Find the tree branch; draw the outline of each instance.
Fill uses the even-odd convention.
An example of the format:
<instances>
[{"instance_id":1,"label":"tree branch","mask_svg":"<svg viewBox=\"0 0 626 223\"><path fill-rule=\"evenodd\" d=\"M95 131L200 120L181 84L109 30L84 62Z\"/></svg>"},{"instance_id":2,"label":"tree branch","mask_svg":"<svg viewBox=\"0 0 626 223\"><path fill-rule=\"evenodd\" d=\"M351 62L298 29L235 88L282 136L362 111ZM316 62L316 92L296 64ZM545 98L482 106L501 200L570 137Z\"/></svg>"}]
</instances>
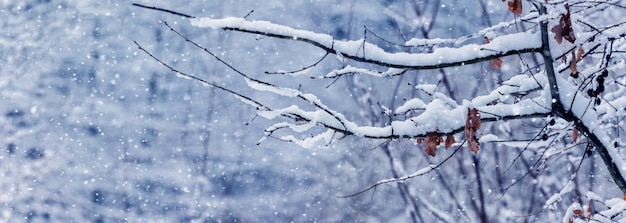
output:
<instances>
[{"instance_id":1,"label":"tree branch","mask_svg":"<svg viewBox=\"0 0 626 223\"><path fill-rule=\"evenodd\" d=\"M195 18L197 17L193 16L170 10L157 7L152 6L148 6L136 3L132 3L133 6L135 6L152 10L161 11L176 15L182 16L188 18Z\"/></svg>"},{"instance_id":2,"label":"tree branch","mask_svg":"<svg viewBox=\"0 0 626 223\"><path fill-rule=\"evenodd\" d=\"M300 30L264 21L249 21L242 18L226 18L222 19L199 18L191 20L193 25L200 27L207 27L261 35L269 37L298 41L310 44L327 52L355 61L373 64L385 67L411 70L416 69L436 69L466 65L487 61L502 57L524 53L538 52L542 50L539 35L524 32L501 36L493 39L489 44L470 44L457 48L439 48L430 53L413 54L402 52L393 53L387 52L375 45L362 40L352 41L344 41L336 40L330 35L316 33L304 30ZM519 39L524 39L524 43L520 43ZM512 41L518 44L506 44ZM363 55L362 48L367 54Z\"/></svg>"},{"instance_id":3,"label":"tree branch","mask_svg":"<svg viewBox=\"0 0 626 223\"><path fill-rule=\"evenodd\" d=\"M626 181L619 168L616 164L616 162L622 162L619 157L618 154L609 152L609 145L605 145L602 140L587 126L592 123L586 123L581 120L581 114L574 114L571 107L567 111L563 105L564 102L559 94L560 90L559 82L555 73L549 44L547 22L543 21L540 25L542 42L542 55L544 59L545 68L550 90L552 101L552 113L568 121L574 122L576 128L586 136L594 147L595 147L606 166L614 182L623 193L626 194ZM543 5L539 7L540 14L546 14L546 9ZM575 100L577 98L571 98L571 100Z\"/></svg>"},{"instance_id":4,"label":"tree branch","mask_svg":"<svg viewBox=\"0 0 626 223\"><path fill-rule=\"evenodd\" d=\"M412 178L422 176L432 171L437 169L445 163L456 154L465 143L464 141L455 149L456 150L437 165L431 165L417 171L412 174L405 176L396 178L381 180L369 187L363 190L357 192L353 194L341 196L338 196L338 198L345 198L357 196L364 193L368 191L376 188L381 185L386 184L398 182L403 182Z\"/></svg>"}]
</instances>

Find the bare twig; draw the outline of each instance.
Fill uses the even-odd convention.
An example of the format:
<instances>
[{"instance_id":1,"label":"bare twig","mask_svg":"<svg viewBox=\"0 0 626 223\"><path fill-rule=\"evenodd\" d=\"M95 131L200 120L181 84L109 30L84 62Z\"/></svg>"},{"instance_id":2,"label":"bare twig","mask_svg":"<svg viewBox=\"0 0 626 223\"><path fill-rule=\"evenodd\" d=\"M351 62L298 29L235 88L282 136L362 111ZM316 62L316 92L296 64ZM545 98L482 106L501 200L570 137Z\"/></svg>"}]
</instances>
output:
<instances>
[{"instance_id":1,"label":"bare twig","mask_svg":"<svg viewBox=\"0 0 626 223\"><path fill-rule=\"evenodd\" d=\"M429 168L425 171L419 171L419 173L401 177L397 178L389 179L380 181L365 189L350 195L338 196L338 198L347 198L357 196L366 192L370 190L375 189L379 186L385 184L401 182L430 173L432 171L437 169L441 166L447 161L454 156L454 154L462 148L466 141L465 139L455 150L455 151L443 160L443 161L436 165L432 165L425 168Z\"/></svg>"},{"instance_id":2,"label":"bare twig","mask_svg":"<svg viewBox=\"0 0 626 223\"><path fill-rule=\"evenodd\" d=\"M197 18L194 16L190 15L174 11L157 7L152 6L148 6L136 3L132 3L133 6L135 6L152 10L161 11L176 15L182 16L188 18Z\"/></svg>"}]
</instances>

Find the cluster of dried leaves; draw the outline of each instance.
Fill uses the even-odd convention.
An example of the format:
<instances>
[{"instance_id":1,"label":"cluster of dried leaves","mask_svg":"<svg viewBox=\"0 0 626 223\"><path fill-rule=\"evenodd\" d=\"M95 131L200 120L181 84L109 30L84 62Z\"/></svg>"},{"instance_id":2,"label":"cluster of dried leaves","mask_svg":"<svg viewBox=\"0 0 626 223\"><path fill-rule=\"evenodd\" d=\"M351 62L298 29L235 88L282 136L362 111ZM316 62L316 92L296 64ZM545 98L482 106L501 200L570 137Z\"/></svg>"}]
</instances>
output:
<instances>
[{"instance_id":1,"label":"cluster of dried leaves","mask_svg":"<svg viewBox=\"0 0 626 223\"><path fill-rule=\"evenodd\" d=\"M476 132L480 127L481 122L479 112L475 109L468 109L468 114L464 131L466 139L469 145L470 150L476 154L479 150L479 144ZM560 16L559 24L552 28L551 31L555 34L554 39L561 45L563 38L571 43L575 42L576 38L571 24L569 4L565 4L566 13ZM437 146L444 142L443 137L438 134L438 130L433 132L429 132L425 140L425 152L435 158ZM571 70L573 76L577 76L578 72L576 64L581 61L585 51L581 46L577 52L572 51L572 58L569 69ZM507 2L509 11L510 11L515 15L521 15L523 7L521 0L511 0ZM499 57L491 61L491 68L496 69L500 69L503 63L503 58ZM448 135L445 141L445 148L448 149L455 141L454 136ZM573 127L573 140L576 141L578 137L578 130ZM423 140L422 138L418 138L416 143L421 144ZM490 42L489 38L485 37L485 44L491 43ZM563 57L565 61L568 58ZM504 3L506 0L502 0Z\"/></svg>"},{"instance_id":2,"label":"cluster of dried leaves","mask_svg":"<svg viewBox=\"0 0 626 223\"><path fill-rule=\"evenodd\" d=\"M480 117L478 110L474 108L475 109L468 109L468 116L466 122L465 131L465 135L469 145L471 151L475 153L479 152L479 146L478 137L476 136L476 132L480 127L481 122ZM428 132L426 139L421 138L417 138L416 143L420 144L425 140L425 153L431 156L435 157L437 148L443 141L446 149L450 148L455 142L455 139L453 135L447 135L445 141L444 140L443 136L438 134L438 131Z\"/></svg>"},{"instance_id":3,"label":"cluster of dried leaves","mask_svg":"<svg viewBox=\"0 0 626 223\"><path fill-rule=\"evenodd\" d=\"M438 136L438 131L433 131L435 132L429 132L425 140L425 146L426 146L425 150L426 154L427 154L434 157L436 156L436 152L437 146L444 142L443 136ZM455 141L454 136L450 135L448 135L445 140L445 149L449 148L453 145ZM421 144L423 140L422 138L418 138L417 141L418 144Z\"/></svg>"}]
</instances>

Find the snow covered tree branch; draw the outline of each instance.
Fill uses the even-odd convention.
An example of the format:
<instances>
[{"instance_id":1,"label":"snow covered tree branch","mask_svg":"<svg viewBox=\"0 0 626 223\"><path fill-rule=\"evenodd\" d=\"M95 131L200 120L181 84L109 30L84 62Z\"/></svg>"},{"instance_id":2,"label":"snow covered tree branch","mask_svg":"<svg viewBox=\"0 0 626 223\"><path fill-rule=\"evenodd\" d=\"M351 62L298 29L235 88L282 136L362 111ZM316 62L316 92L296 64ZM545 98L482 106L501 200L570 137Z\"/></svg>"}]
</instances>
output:
<instances>
[{"instance_id":1,"label":"snow covered tree branch","mask_svg":"<svg viewBox=\"0 0 626 223\"><path fill-rule=\"evenodd\" d=\"M320 75L310 75L314 81L320 78L337 78L350 74L362 74L379 79L426 74L412 71L439 69L464 69L475 72L469 65L487 62L493 70L502 69L503 65L518 57L519 69L495 87L465 98L452 95L455 89L450 89L448 94L442 92L438 83L421 83L412 85L416 96L407 99L398 106L378 105L379 119L388 119L384 124L354 120L349 108L327 102L333 98L322 97L322 92L309 92L305 89L274 84L272 75L266 81L240 71L193 40L168 25L170 29L198 48L208 53L241 76L249 88L257 92L269 93L290 104L281 106L237 92L227 87L217 86L256 108L258 115L274 122L266 130L266 139L270 137L308 147L330 144L345 136L390 140L413 139L420 143L423 139L427 155L435 156L437 148L443 142L445 147L467 145L476 154L479 150L479 143L493 142L525 150L529 148L541 148L539 159L544 160L577 146L579 131L601 157L616 186L626 195L626 164L623 159L624 135L624 121L626 117L626 64L625 49L626 21L606 21L595 15L602 12L623 13L624 7L615 1L552 3L514 0L507 5L516 18L453 39L434 38L426 39L414 38L405 42L402 47L427 47L426 52L392 51L369 41L364 37L357 40L341 40L329 35L268 22L232 17L219 19L189 16L192 26L245 33L284 40L301 42L311 45L325 54L319 61L291 74L299 76L314 68L334 54L340 66ZM534 120L538 118L547 120L536 137L522 144L510 143L481 130L481 123L501 124L511 120ZM440 162L404 176L379 181L365 191L390 182L402 182L440 167ZM195 75L181 72L159 60L138 44L141 49L176 73L204 82ZM566 144L556 152L547 155L548 148L556 146L558 141ZM531 66L528 61L537 56L543 60ZM523 16L522 4L531 6Z\"/></svg>"},{"instance_id":2,"label":"snow covered tree branch","mask_svg":"<svg viewBox=\"0 0 626 223\"><path fill-rule=\"evenodd\" d=\"M541 47L539 40L540 36L536 34L523 32L498 37L486 44L469 44L456 48L439 48L430 53L419 54L399 53L393 53L387 52L376 45L361 40L345 41L337 40L329 35L316 33L304 30L300 30L264 21L249 21L243 18L227 18L221 19L197 18L191 20L192 25L202 28L206 27L261 35L269 37L299 41L310 44L332 54L355 61L379 65L385 67L403 69L435 69L472 64L495 59L500 57L540 51ZM521 39L528 40L519 44L511 45L507 43ZM428 45L439 44L436 41L424 42ZM412 40L409 44L415 45L418 40ZM457 55L452 57L447 55Z\"/></svg>"}]
</instances>

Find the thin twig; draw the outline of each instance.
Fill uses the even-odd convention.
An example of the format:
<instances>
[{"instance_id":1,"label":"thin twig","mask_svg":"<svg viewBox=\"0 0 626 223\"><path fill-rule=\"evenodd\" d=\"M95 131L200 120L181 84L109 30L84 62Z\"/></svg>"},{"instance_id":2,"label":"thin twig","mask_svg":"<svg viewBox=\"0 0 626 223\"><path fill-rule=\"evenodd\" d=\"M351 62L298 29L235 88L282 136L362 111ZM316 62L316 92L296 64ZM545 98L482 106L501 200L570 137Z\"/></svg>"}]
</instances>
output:
<instances>
[{"instance_id":1,"label":"thin twig","mask_svg":"<svg viewBox=\"0 0 626 223\"><path fill-rule=\"evenodd\" d=\"M324 60L329 54L327 51L324 56L314 63L310 65L297 70L291 71L273 72L265 71L265 74L295 74L306 70L316 66Z\"/></svg>"},{"instance_id":2,"label":"thin twig","mask_svg":"<svg viewBox=\"0 0 626 223\"><path fill-rule=\"evenodd\" d=\"M456 154L456 152L460 150L465 143L466 141L465 139L455 150L455 151L438 164L433 166L426 167L431 169L419 174L405 176L403 177L386 180L380 181L365 189L353 194L342 196L338 196L338 198L345 198L354 197L364 193L370 190L375 189L379 186L385 184L400 182L404 182L404 181L430 173L432 171L437 169L445 163Z\"/></svg>"},{"instance_id":3,"label":"thin twig","mask_svg":"<svg viewBox=\"0 0 626 223\"><path fill-rule=\"evenodd\" d=\"M254 104L257 109L267 110L271 110L270 108L246 96L234 91L208 81L193 75L188 74L177 69L173 67L159 59L148 51L137 42L133 41L138 47L138 49L142 51L158 62L162 65L168 68L172 71L183 76L200 82L207 85L214 87L232 94L238 97L240 97Z\"/></svg>"},{"instance_id":4,"label":"thin twig","mask_svg":"<svg viewBox=\"0 0 626 223\"><path fill-rule=\"evenodd\" d=\"M152 6L148 6L136 3L132 3L133 6L135 6L148 9L153 10L161 11L176 15L182 16L188 18L197 18L194 16L190 15L174 11L157 7Z\"/></svg>"}]
</instances>

